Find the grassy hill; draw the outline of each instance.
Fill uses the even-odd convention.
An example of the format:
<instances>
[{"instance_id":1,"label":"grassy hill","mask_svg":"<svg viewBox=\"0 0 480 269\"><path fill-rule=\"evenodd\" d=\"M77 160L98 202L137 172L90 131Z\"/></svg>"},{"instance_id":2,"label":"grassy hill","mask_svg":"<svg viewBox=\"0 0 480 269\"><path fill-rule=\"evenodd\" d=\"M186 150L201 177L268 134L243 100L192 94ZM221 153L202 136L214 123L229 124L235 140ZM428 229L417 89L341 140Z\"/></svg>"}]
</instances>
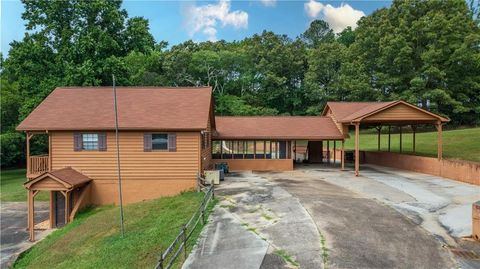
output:
<instances>
[{"instance_id":1,"label":"grassy hill","mask_svg":"<svg viewBox=\"0 0 480 269\"><path fill-rule=\"evenodd\" d=\"M45 239L39 242L17 260L12 268L154 268L161 251L164 251L177 235L182 224L186 223L199 206L204 193L186 192L173 197L166 197L155 200L132 204L125 206L125 227L126 233L124 238L120 237L119 226L119 212L118 207L108 206L99 207L79 213L73 222L54 232ZM187 244L190 251L201 229L200 223ZM182 261L184 255L180 255L178 260ZM182 263L177 263L176 269Z\"/></svg>"},{"instance_id":2,"label":"grassy hill","mask_svg":"<svg viewBox=\"0 0 480 269\"><path fill-rule=\"evenodd\" d=\"M25 202L27 201L27 190L23 187L23 183L27 181L26 176L26 169L1 169L0 180L0 201L5 202L16 202L20 201ZM48 201L48 192L43 191L38 194L35 198L36 201Z\"/></svg>"},{"instance_id":3,"label":"grassy hill","mask_svg":"<svg viewBox=\"0 0 480 269\"><path fill-rule=\"evenodd\" d=\"M480 128L470 128L468 129L462 129L446 131L443 132L443 154L444 158L466 160L480 162ZM416 133L416 155L426 156L437 157L437 132ZM360 150L366 150L377 151L377 134L368 129L360 133ZM402 138L402 143L403 153L408 154L413 154L412 149L412 133L403 133ZM399 152L399 133L391 135L391 152ZM385 152L388 148L388 134L381 134L381 150ZM350 133L351 138L346 141L345 147L349 149L354 149L354 133Z\"/></svg>"}]
</instances>

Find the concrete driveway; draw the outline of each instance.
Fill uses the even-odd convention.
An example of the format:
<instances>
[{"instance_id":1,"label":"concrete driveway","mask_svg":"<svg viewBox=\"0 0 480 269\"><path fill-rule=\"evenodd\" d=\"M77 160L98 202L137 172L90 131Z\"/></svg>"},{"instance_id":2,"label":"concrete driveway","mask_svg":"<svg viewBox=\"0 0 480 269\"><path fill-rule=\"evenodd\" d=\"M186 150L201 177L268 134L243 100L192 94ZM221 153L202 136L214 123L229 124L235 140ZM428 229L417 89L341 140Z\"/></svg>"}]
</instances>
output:
<instances>
[{"instance_id":1,"label":"concrete driveway","mask_svg":"<svg viewBox=\"0 0 480 269\"><path fill-rule=\"evenodd\" d=\"M479 187L415 173L377 167L363 168L361 177L354 177L353 172L316 166L305 166L290 172L274 173L254 173L248 172L231 174L217 189L221 202L201 236L199 242L185 264L183 268L201 268L205 265L215 268L351 268L479 268L476 260L465 260L456 256L445 246L462 247L466 245L458 237L471 231L471 218L464 217L466 206L479 199ZM478 249L478 243L472 243L472 250Z\"/></svg>"},{"instance_id":2,"label":"concrete driveway","mask_svg":"<svg viewBox=\"0 0 480 269\"><path fill-rule=\"evenodd\" d=\"M27 223L27 202L2 202L0 208L0 235L1 261L0 268L7 268L11 262L15 259L18 254L31 246L33 244L28 241L29 235L26 229ZM35 202L35 222L39 223L47 219L49 214L48 202ZM36 232L36 240L38 241L47 235L51 231Z\"/></svg>"}]
</instances>

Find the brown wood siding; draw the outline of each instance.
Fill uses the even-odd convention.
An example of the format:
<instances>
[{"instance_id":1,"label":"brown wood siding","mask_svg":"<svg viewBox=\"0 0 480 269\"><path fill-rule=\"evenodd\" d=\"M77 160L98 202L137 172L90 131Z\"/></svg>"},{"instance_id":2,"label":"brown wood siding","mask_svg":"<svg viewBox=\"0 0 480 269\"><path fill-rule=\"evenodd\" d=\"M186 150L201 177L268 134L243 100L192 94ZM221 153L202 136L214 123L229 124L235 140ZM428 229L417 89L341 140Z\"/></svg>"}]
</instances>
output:
<instances>
[{"instance_id":1,"label":"brown wood siding","mask_svg":"<svg viewBox=\"0 0 480 269\"><path fill-rule=\"evenodd\" d=\"M201 146L202 150L201 154L202 172L201 170L202 174L204 170L207 170L211 168L211 163L212 165L211 159L212 161L211 149L212 141L211 139L212 135L211 122L210 117L207 124L208 139L209 139L208 147L204 149Z\"/></svg>"},{"instance_id":2,"label":"brown wood siding","mask_svg":"<svg viewBox=\"0 0 480 269\"><path fill-rule=\"evenodd\" d=\"M199 167L198 152L199 140L199 132L177 132L177 152L159 151L144 152L143 138L144 132L120 132L120 151L122 174L122 180L195 180ZM115 135L112 131L107 133L107 151L74 151L73 142L73 132L52 132L52 169L58 169L70 166L95 180L111 180L117 178L117 168L116 156Z\"/></svg>"},{"instance_id":3,"label":"brown wood siding","mask_svg":"<svg viewBox=\"0 0 480 269\"><path fill-rule=\"evenodd\" d=\"M362 122L388 121L395 121L416 120L422 121L429 120L436 120L436 118L426 113L403 104L399 104L384 110L378 113L372 115L363 119Z\"/></svg>"},{"instance_id":4,"label":"brown wood siding","mask_svg":"<svg viewBox=\"0 0 480 269\"><path fill-rule=\"evenodd\" d=\"M53 179L49 178L45 178L45 179L38 181L40 182L35 183L30 187L34 189L53 190L64 190L65 188L65 186L57 181Z\"/></svg>"}]
</instances>

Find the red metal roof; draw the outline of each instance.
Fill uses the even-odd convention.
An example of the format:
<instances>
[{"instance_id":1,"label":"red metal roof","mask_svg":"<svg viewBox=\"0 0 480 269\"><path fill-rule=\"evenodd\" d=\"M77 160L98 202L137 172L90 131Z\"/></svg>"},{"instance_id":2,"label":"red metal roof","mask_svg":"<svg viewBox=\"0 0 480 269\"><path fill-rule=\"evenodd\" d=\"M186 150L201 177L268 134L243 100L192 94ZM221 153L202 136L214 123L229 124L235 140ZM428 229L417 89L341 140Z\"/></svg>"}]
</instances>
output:
<instances>
[{"instance_id":1,"label":"red metal roof","mask_svg":"<svg viewBox=\"0 0 480 269\"><path fill-rule=\"evenodd\" d=\"M219 117L215 117L217 134L213 138L220 139L299 139L312 140L335 139L343 139L343 137L331 118L318 116L309 117L293 116L261 116L241 117L237 116L227 117Z\"/></svg>"},{"instance_id":2,"label":"red metal roof","mask_svg":"<svg viewBox=\"0 0 480 269\"><path fill-rule=\"evenodd\" d=\"M117 87L117 94L119 118L119 128L123 130L199 130L206 129L212 103L212 92L210 87L192 88L168 88L146 87ZM29 131L58 130L114 130L114 112L112 87L78 87L76 88L57 88L18 126L17 130Z\"/></svg>"}]
</instances>

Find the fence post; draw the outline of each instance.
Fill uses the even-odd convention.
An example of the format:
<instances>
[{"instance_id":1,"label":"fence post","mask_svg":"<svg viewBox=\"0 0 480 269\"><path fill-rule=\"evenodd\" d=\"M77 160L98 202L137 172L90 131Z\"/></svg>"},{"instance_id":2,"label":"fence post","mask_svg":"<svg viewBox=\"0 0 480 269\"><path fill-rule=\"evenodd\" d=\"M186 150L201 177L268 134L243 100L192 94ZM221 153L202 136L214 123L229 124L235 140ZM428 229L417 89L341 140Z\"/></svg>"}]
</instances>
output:
<instances>
[{"instance_id":1,"label":"fence post","mask_svg":"<svg viewBox=\"0 0 480 269\"><path fill-rule=\"evenodd\" d=\"M183 244L184 250L184 258L186 261L187 257L187 237L186 235L187 231L187 227L184 223L182 228L183 232L183 236L184 246Z\"/></svg>"},{"instance_id":2,"label":"fence post","mask_svg":"<svg viewBox=\"0 0 480 269\"><path fill-rule=\"evenodd\" d=\"M157 267L155 267L161 269L165 268L163 266L163 260L164 262L163 257L163 253L161 250L159 261L157 262L159 262Z\"/></svg>"},{"instance_id":3,"label":"fence post","mask_svg":"<svg viewBox=\"0 0 480 269\"><path fill-rule=\"evenodd\" d=\"M214 193L214 186L212 183L212 199L214 199L215 198Z\"/></svg>"}]
</instances>

